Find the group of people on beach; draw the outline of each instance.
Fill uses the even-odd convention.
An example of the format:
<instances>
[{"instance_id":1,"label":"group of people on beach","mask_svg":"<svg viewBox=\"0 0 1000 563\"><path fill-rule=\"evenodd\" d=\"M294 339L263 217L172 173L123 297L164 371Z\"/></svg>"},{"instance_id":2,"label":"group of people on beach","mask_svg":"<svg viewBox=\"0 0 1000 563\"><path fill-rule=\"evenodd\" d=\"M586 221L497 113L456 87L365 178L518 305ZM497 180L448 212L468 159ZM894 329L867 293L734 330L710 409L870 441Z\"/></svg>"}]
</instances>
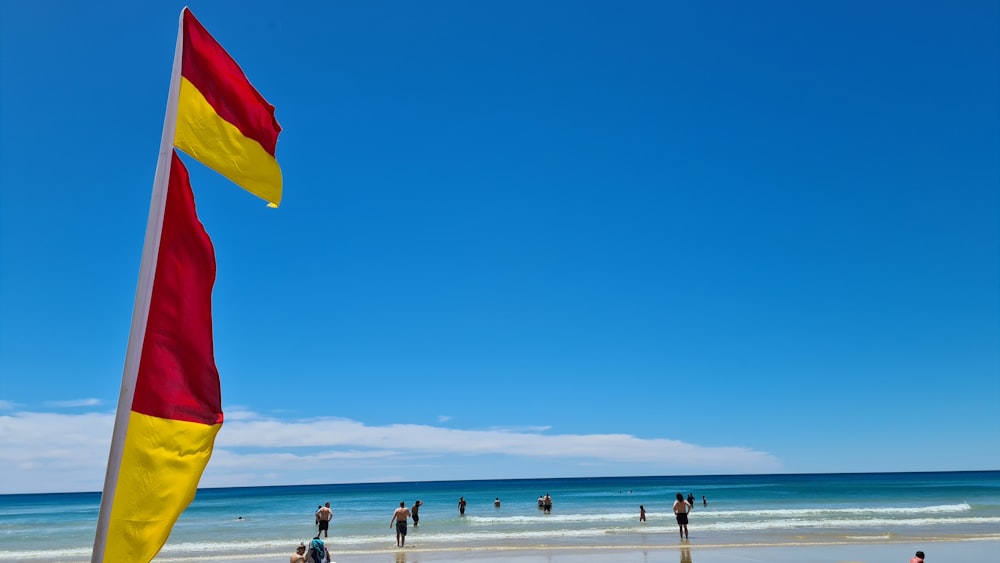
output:
<instances>
[{"instance_id":1,"label":"group of people on beach","mask_svg":"<svg viewBox=\"0 0 1000 563\"><path fill-rule=\"evenodd\" d=\"M315 515L315 524L317 528L317 534L309 544L301 542L290 559L290 563L329 563L329 552L320 536L328 538L330 523L333 519L333 511L329 501L324 505L318 506ZM419 525L419 510L423 503L418 498L411 508L407 508L405 501L401 501L393 513L389 523L390 530L395 526L397 547L404 548L408 527L408 521L412 518L414 528ZM695 498L692 492L686 498L678 492L673 507L681 539L688 539L688 515L693 508ZM545 513L551 513L553 503L551 495L547 493L538 497L537 507ZM468 502L460 496L457 505L460 516L464 516ZM646 522L646 511L644 505L640 505L640 522ZM502 505L498 496L494 501L494 507L498 508ZM703 506L707 506L707 498L702 496Z\"/></svg>"},{"instance_id":2,"label":"group of people on beach","mask_svg":"<svg viewBox=\"0 0 1000 563\"><path fill-rule=\"evenodd\" d=\"M290 563L332 563L330 557L329 551L322 540L317 535L308 545L304 542L300 542L296 549L296 551L290 558Z\"/></svg>"},{"instance_id":3,"label":"group of people on beach","mask_svg":"<svg viewBox=\"0 0 1000 563\"><path fill-rule=\"evenodd\" d=\"M329 501L323 505L318 506L315 515L316 535L309 545L300 542L295 554L291 556L290 563L329 563L329 553L320 537L329 538L329 525L333 518L333 511ZM395 526L397 547L404 547L408 528L408 521L412 518L414 528L419 525L419 508L424 504L418 498L411 508L407 508L405 501L401 501L398 507L394 511L388 527ZM673 508L679 528L680 537L685 540L688 536L688 513L692 510L695 498L690 492L686 500L681 493L677 493ZM545 513L551 513L553 502L551 495L547 493L538 497L537 507ZM468 502L460 495L457 506L460 516L464 516ZM644 506L640 504L640 522L646 522L646 512ZM494 501L494 507L498 508L502 505L498 496ZM707 499L703 496L703 505L707 507Z\"/></svg>"},{"instance_id":4,"label":"group of people on beach","mask_svg":"<svg viewBox=\"0 0 1000 563\"><path fill-rule=\"evenodd\" d=\"M315 515L315 523L318 532L309 545L302 541L290 559L290 563L329 563L329 553L320 537L329 538L329 526L333 518L333 511L329 501L323 505L318 506ZM419 525L419 510L423 503L419 499L414 502L412 508L407 508L404 500L400 502L399 507L395 509L389 524L390 529L395 526L397 547L404 547L408 528L408 521L412 519L414 528ZM538 507L546 512L551 512L552 500L549 493L539 497ZM464 517L467 503L464 497L459 497L458 504L459 514ZM495 508L499 508L502 504L498 496L493 503Z\"/></svg>"},{"instance_id":5,"label":"group of people on beach","mask_svg":"<svg viewBox=\"0 0 1000 563\"><path fill-rule=\"evenodd\" d=\"M296 551L290 558L290 563L332 563L329 552L319 535L328 538L330 522L333 518L333 511L329 501L324 505L318 506L315 515L315 523L317 527L317 534L308 544L302 542L297 546ZM417 528L419 521L419 510L423 503L418 498L411 508L407 508L405 501L401 501L393 513L389 525L390 529L395 525L397 547L404 548L409 518L413 520L413 526ZM684 540L688 539L688 515L693 509L695 498L692 492L686 498L678 491L672 509L678 525L680 538ZM538 497L537 506L546 513L550 513L552 508L552 497L547 493ZM459 497L458 504L459 515L464 516L467 502L463 497ZM924 553L918 550L909 563L924 563ZM646 511L644 505L640 505L640 522L646 522ZM502 505L498 496L494 501L494 507L498 508ZM703 506L707 507L707 498L702 496Z\"/></svg>"},{"instance_id":6,"label":"group of people on beach","mask_svg":"<svg viewBox=\"0 0 1000 563\"><path fill-rule=\"evenodd\" d=\"M296 552L290 556L290 563L331 563L329 551L320 536L329 538L329 527L334 515L329 501L323 505L318 506L314 516L315 524L317 528L317 534L308 544L301 542L296 548Z\"/></svg>"}]
</instances>

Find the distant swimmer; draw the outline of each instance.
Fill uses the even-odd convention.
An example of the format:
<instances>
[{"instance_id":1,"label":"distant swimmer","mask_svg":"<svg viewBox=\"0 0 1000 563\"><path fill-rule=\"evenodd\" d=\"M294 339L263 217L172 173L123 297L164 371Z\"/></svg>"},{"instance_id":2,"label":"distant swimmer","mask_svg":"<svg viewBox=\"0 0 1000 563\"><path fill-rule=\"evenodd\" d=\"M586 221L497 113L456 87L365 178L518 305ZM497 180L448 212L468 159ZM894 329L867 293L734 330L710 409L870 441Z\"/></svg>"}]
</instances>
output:
<instances>
[{"instance_id":1,"label":"distant swimmer","mask_svg":"<svg viewBox=\"0 0 1000 563\"><path fill-rule=\"evenodd\" d=\"M494 503L494 507L498 508L501 506L501 502L499 498L497 497L496 496Z\"/></svg>"},{"instance_id":2,"label":"distant swimmer","mask_svg":"<svg viewBox=\"0 0 1000 563\"><path fill-rule=\"evenodd\" d=\"M695 497L693 493L689 493L686 499L691 508L693 508L695 501Z\"/></svg>"},{"instance_id":3,"label":"distant swimmer","mask_svg":"<svg viewBox=\"0 0 1000 563\"><path fill-rule=\"evenodd\" d=\"M540 495L537 502L537 505L539 509L544 509L544 504L545 500L544 495Z\"/></svg>"},{"instance_id":4,"label":"distant swimmer","mask_svg":"<svg viewBox=\"0 0 1000 563\"><path fill-rule=\"evenodd\" d=\"M464 497L460 497L458 503L458 509L460 513L460 515L464 516L467 503Z\"/></svg>"},{"instance_id":5,"label":"distant swimmer","mask_svg":"<svg viewBox=\"0 0 1000 563\"><path fill-rule=\"evenodd\" d=\"M681 539L686 539L688 536L688 514L690 511L690 504L686 501L681 493L677 493L673 508L679 528L679 532Z\"/></svg>"},{"instance_id":6,"label":"distant swimmer","mask_svg":"<svg viewBox=\"0 0 1000 563\"><path fill-rule=\"evenodd\" d=\"M552 509L552 504L553 504L551 496L547 493L544 497L543 508L543 512L550 513Z\"/></svg>"},{"instance_id":7,"label":"distant swimmer","mask_svg":"<svg viewBox=\"0 0 1000 563\"><path fill-rule=\"evenodd\" d=\"M640 505L640 514L639 521L641 522L645 522L646 520L646 512L643 505Z\"/></svg>"},{"instance_id":8,"label":"distant swimmer","mask_svg":"<svg viewBox=\"0 0 1000 563\"><path fill-rule=\"evenodd\" d=\"M405 508L405 502L401 500L399 507L395 510L389 526L391 529L395 522L396 534L397 547L404 547L407 531L407 520L410 516L410 511Z\"/></svg>"},{"instance_id":9,"label":"distant swimmer","mask_svg":"<svg viewBox=\"0 0 1000 563\"><path fill-rule=\"evenodd\" d=\"M703 501L703 506L707 507L707 500L705 496L703 495L702 499Z\"/></svg>"}]
</instances>

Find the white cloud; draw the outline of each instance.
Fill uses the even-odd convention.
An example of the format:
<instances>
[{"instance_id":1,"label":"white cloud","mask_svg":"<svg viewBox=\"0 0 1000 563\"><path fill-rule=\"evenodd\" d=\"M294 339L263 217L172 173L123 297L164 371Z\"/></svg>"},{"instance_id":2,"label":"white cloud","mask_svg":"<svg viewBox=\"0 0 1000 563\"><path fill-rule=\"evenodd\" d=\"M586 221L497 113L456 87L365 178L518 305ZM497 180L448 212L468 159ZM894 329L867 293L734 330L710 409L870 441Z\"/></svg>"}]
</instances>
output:
<instances>
[{"instance_id":1,"label":"white cloud","mask_svg":"<svg viewBox=\"0 0 1000 563\"><path fill-rule=\"evenodd\" d=\"M93 398L87 399L72 400L60 401L51 401L44 403L47 406L60 408L83 407L89 407L98 406L101 402L99 399Z\"/></svg>"},{"instance_id":2,"label":"white cloud","mask_svg":"<svg viewBox=\"0 0 1000 563\"><path fill-rule=\"evenodd\" d=\"M0 399L0 410L11 410L15 408L15 404L12 402L5 400Z\"/></svg>"},{"instance_id":3,"label":"white cloud","mask_svg":"<svg viewBox=\"0 0 1000 563\"><path fill-rule=\"evenodd\" d=\"M9 415L0 416L0 493L75 491L99 490L102 486L114 416L104 413L76 414L72 415L34 412L17 412Z\"/></svg>"},{"instance_id":4,"label":"white cloud","mask_svg":"<svg viewBox=\"0 0 1000 563\"><path fill-rule=\"evenodd\" d=\"M264 417L243 409L229 413L216 442L215 451L201 484L205 487L415 480L731 473L765 473L780 470L780 462L768 453L741 447L705 447L666 438L645 439L625 434L543 434L548 428L467 430L408 424L369 426L354 420L327 418L288 421ZM0 417L0 493L99 490L102 485L114 415L106 413L73 414L18 412Z\"/></svg>"}]
</instances>

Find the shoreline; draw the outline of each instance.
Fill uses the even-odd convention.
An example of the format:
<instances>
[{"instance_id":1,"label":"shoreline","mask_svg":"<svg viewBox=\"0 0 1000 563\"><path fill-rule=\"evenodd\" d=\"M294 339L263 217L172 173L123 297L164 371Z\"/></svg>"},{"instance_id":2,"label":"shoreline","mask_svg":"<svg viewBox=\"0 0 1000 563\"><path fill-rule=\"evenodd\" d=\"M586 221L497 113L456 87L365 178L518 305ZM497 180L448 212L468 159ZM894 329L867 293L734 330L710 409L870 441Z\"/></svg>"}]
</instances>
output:
<instances>
[{"instance_id":1,"label":"shoreline","mask_svg":"<svg viewBox=\"0 0 1000 563\"><path fill-rule=\"evenodd\" d=\"M665 537L658 543L612 542L601 543L589 542L561 544L498 543L410 546L398 549L393 543L377 548L330 549L333 562L341 563L602 563L610 561L616 563L896 563L909 560L917 549L925 551L932 560L941 562L992 561L1000 551L1000 532L986 535L963 536L900 536L893 538L828 538L803 536L801 540L774 540L700 543L699 538L689 542ZM287 548L280 548L275 542L255 553L203 548L170 555L162 552L155 559L162 563L192 563L202 561L224 561L228 563L252 563L273 562L284 563L294 551L295 542L289 542ZM20 554L15 561L41 561L51 559L44 550ZM77 553L60 559L69 563L89 561L89 554Z\"/></svg>"},{"instance_id":2,"label":"shoreline","mask_svg":"<svg viewBox=\"0 0 1000 563\"><path fill-rule=\"evenodd\" d=\"M330 552L335 563L458 563L472 561L479 563L599 563L607 561L622 563L678 562L683 563L744 563L748 562L795 563L896 563L909 560L917 549L924 550L933 561L986 561L1000 552L1000 535L987 538L941 538L918 541L911 538L870 542L858 542L842 540L805 540L797 542L760 542L703 544L687 542L674 544L622 545L543 545L539 546L515 545L432 547L389 547L373 550L347 550ZM157 557L163 563L188 563L198 561L226 560L232 563L260 563L264 561L284 562L291 553L271 553L255 555L196 555L181 557Z\"/></svg>"}]
</instances>

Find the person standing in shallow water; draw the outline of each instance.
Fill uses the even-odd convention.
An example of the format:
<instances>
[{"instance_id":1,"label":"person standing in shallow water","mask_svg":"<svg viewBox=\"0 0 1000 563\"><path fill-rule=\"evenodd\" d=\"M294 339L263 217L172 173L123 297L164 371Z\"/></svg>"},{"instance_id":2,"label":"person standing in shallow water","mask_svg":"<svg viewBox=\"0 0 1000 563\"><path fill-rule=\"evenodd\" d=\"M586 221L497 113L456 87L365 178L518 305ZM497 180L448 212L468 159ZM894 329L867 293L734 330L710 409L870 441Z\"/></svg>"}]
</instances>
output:
<instances>
[{"instance_id":1,"label":"person standing in shallow water","mask_svg":"<svg viewBox=\"0 0 1000 563\"><path fill-rule=\"evenodd\" d=\"M407 531L407 520L411 515L409 510L405 508L405 502L401 500L399 507L395 510L389 526L391 528L395 522L396 530L396 535L397 547L404 547Z\"/></svg>"},{"instance_id":2,"label":"person standing in shallow water","mask_svg":"<svg viewBox=\"0 0 1000 563\"><path fill-rule=\"evenodd\" d=\"M639 517L640 522L645 522L646 520L646 512L643 505L640 505L640 519Z\"/></svg>"},{"instance_id":3,"label":"person standing in shallow water","mask_svg":"<svg viewBox=\"0 0 1000 563\"><path fill-rule=\"evenodd\" d=\"M420 507L423 505L422 501L418 499L414 503L411 511L411 515L415 528L418 526L419 518L418 512Z\"/></svg>"},{"instance_id":4,"label":"person standing in shallow water","mask_svg":"<svg viewBox=\"0 0 1000 563\"><path fill-rule=\"evenodd\" d=\"M464 497L460 497L460 498L458 502L458 509L460 513L460 515L464 516L467 502L465 501Z\"/></svg>"},{"instance_id":5,"label":"person standing in shallow water","mask_svg":"<svg viewBox=\"0 0 1000 563\"><path fill-rule=\"evenodd\" d=\"M690 511L690 504L686 501L681 493L677 493L673 508L679 528L679 532L681 539L687 539L688 535L688 514Z\"/></svg>"},{"instance_id":6,"label":"person standing in shallow water","mask_svg":"<svg viewBox=\"0 0 1000 563\"><path fill-rule=\"evenodd\" d=\"M324 537L328 537L329 525L333 518L333 512L330 506L330 502L326 502L324 506L320 507L317 511L316 516L318 527L317 538L322 533Z\"/></svg>"}]
</instances>

